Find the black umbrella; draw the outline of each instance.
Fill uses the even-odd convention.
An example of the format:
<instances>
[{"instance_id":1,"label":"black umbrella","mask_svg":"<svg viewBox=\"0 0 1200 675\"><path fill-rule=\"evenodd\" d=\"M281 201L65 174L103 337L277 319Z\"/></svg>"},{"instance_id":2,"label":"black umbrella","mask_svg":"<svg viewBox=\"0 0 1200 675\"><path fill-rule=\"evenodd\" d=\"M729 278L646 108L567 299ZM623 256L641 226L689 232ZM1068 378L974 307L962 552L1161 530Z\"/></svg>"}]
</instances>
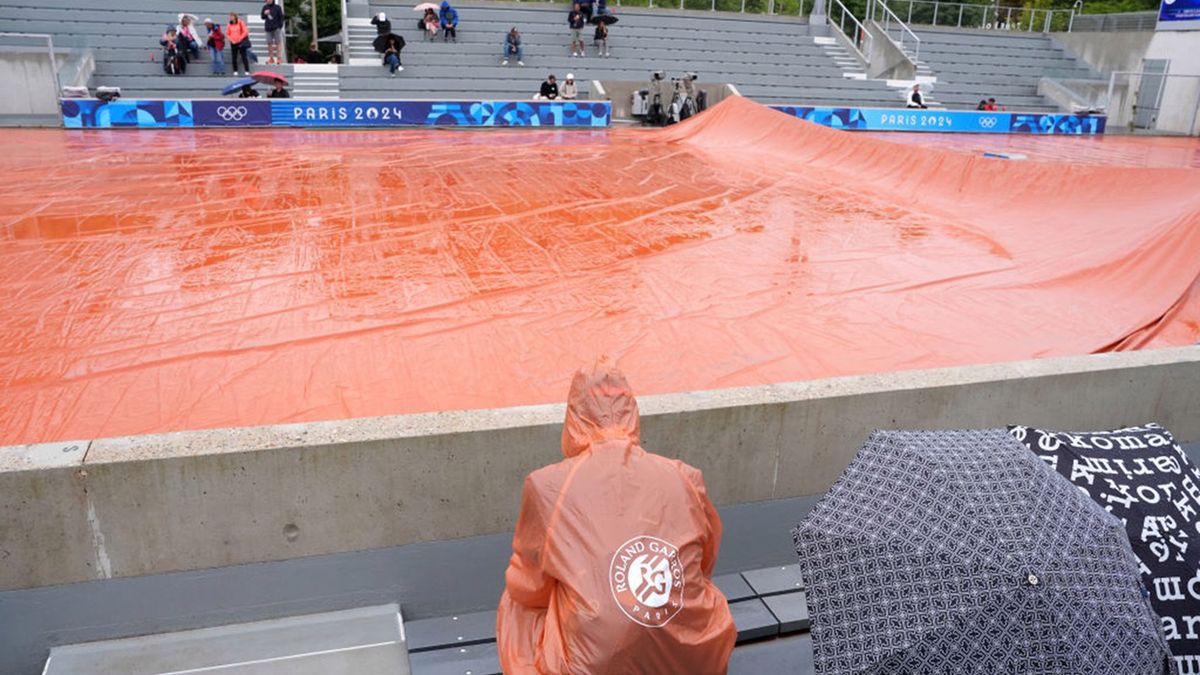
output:
<instances>
[{"instance_id":1,"label":"black umbrella","mask_svg":"<svg viewBox=\"0 0 1200 675\"><path fill-rule=\"evenodd\" d=\"M1086 674L1161 675L1170 661L1162 630L1138 580L1137 566L1121 524L1000 429L972 431L881 431L873 434L841 477L793 533L807 586L815 669L819 675L870 673L938 675L956 673Z\"/></svg>"},{"instance_id":2,"label":"black umbrella","mask_svg":"<svg viewBox=\"0 0 1200 675\"><path fill-rule=\"evenodd\" d=\"M610 24L614 24L618 22L618 17L610 14L592 16L590 22L597 25L601 23Z\"/></svg>"},{"instance_id":3,"label":"black umbrella","mask_svg":"<svg viewBox=\"0 0 1200 675\"><path fill-rule=\"evenodd\" d=\"M1200 520L1200 475L1168 430L1152 422L1141 426L1094 432L1060 432L1015 425L1008 430L1016 439L1125 524L1125 530L1139 564L1144 585L1150 593L1151 605L1162 619L1165 635L1180 672L1195 672L1200 663L1200 638L1190 627L1200 612L1200 591L1192 581L1200 569L1200 544L1195 536L1194 523Z\"/></svg>"},{"instance_id":4,"label":"black umbrella","mask_svg":"<svg viewBox=\"0 0 1200 675\"><path fill-rule=\"evenodd\" d=\"M389 38L395 38L397 43L397 49L400 50L404 49L405 43L403 37L393 33L389 33L385 34L379 35L373 40L373 46L376 52L383 53L387 50L386 43Z\"/></svg>"}]
</instances>

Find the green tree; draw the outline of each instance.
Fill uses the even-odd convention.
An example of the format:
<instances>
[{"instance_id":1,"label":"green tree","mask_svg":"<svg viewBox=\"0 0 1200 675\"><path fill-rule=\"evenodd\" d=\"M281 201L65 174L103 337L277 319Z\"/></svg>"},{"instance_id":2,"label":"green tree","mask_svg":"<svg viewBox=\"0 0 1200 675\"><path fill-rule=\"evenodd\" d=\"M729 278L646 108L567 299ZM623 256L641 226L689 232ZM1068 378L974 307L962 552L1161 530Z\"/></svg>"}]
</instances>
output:
<instances>
[{"instance_id":1,"label":"green tree","mask_svg":"<svg viewBox=\"0 0 1200 675\"><path fill-rule=\"evenodd\" d=\"M341 20L341 0L284 0L285 15L287 19L287 46L289 58L306 53L314 38L312 22L312 3L316 1L318 32L318 37L328 37L340 34L342 29ZM320 49L327 56L335 51L334 46L328 43L321 43Z\"/></svg>"}]
</instances>

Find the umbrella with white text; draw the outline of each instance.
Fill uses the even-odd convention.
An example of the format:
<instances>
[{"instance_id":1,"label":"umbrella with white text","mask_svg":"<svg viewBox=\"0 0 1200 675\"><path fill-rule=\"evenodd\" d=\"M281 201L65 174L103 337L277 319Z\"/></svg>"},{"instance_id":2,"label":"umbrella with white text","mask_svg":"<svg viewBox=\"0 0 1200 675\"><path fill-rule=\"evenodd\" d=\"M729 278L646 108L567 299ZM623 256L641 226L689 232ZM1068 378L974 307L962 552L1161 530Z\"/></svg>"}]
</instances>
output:
<instances>
[{"instance_id":1,"label":"umbrella with white text","mask_svg":"<svg viewBox=\"0 0 1200 675\"><path fill-rule=\"evenodd\" d=\"M1085 432L1050 431L1023 426L1010 426L1010 433L1057 472L1124 523L1127 536L1140 567L1143 584L1150 593L1151 604L1162 620L1165 635L1180 673L1200 673L1200 549L1200 537L1195 534L1200 523L1200 474L1169 431L1155 423L1107 431Z\"/></svg>"},{"instance_id":2,"label":"umbrella with white text","mask_svg":"<svg viewBox=\"0 0 1200 675\"><path fill-rule=\"evenodd\" d=\"M1139 583L1137 566L1121 524L1000 429L969 431L882 431L874 432L847 469L793 533L807 592L816 674L823 675L862 673L940 675L964 673L1055 675L1096 673L1160 675L1173 666L1159 623Z\"/></svg>"}]
</instances>

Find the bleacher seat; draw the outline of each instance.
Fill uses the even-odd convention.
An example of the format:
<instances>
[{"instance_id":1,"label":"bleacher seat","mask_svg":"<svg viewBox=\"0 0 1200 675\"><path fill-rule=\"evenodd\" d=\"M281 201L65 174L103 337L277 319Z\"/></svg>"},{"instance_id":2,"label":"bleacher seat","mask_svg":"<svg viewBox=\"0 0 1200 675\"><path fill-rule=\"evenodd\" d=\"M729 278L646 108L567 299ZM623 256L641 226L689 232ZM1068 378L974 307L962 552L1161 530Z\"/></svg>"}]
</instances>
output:
<instances>
[{"instance_id":1,"label":"bleacher seat","mask_svg":"<svg viewBox=\"0 0 1200 675\"><path fill-rule=\"evenodd\" d=\"M1066 78L1090 78L1099 77L1090 68L1058 47L1048 35L1039 33L922 27L916 31L921 40L920 60L937 79L931 95L940 103L951 109L974 109L981 99L994 98L1010 111L1059 111L1058 106L1037 93L1038 83L1042 76Z\"/></svg>"}]
</instances>

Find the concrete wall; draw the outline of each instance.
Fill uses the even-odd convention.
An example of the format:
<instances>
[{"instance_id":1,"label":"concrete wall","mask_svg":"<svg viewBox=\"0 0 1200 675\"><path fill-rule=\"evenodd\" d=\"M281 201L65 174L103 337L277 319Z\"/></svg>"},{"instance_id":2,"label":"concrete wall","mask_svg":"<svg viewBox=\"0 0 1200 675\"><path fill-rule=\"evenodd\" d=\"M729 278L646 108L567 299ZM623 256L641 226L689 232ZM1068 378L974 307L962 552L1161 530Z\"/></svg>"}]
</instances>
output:
<instances>
[{"instance_id":1,"label":"concrete wall","mask_svg":"<svg viewBox=\"0 0 1200 675\"><path fill-rule=\"evenodd\" d=\"M1 47L0 52L0 90L6 93L0 97L0 126L33 125L44 125L57 126L60 122L56 70L46 49L11 47Z\"/></svg>"},{"instance_id":2,"label":"concrete wall","mask_svg":"<svg viewBox=\"0 0 1200 675\"><path fill-rule=\"evenodd\" d=\"M871 45L867 54L868 64L867 77L874 79L912 80L916 77L916 68L914 63L896 44L879 24L872 20L865 24L866 28L872 35Z\"/></svg>"},{"instance_id":3,"label":"concrete wall","mask_svg":"<svg viewBox=\"0 0 1200 675\"><path fill-rule=\"evenodd\" d=\"M190 432L0 449L0 590L285 559L509 531L517 513L523 475L558 458L562 405L494 410L450 412L267 427ZM1160 421L1186 440L1200 438L1200 348L1193 347L853 377L642 398L644 446L703 469L711 496L721 505L820 494L836 479L872 428L992 427L1014 422L1081 429Z\"/></svg>"},{"instance_id":4,"label":"concrete wall","mask_svg":"<svg viewBox=\"0 0 1200 675\"><path fill-rule=\"evenodd\" d=\"M1113 71L1137 71L1141 69L1142 60L1155 33L1151 31L1126 31L1124 32L1086 32L1052 33L1051 37L1060 46L1081 59L1106 76Z\"/></svg>"}]
</instances>

